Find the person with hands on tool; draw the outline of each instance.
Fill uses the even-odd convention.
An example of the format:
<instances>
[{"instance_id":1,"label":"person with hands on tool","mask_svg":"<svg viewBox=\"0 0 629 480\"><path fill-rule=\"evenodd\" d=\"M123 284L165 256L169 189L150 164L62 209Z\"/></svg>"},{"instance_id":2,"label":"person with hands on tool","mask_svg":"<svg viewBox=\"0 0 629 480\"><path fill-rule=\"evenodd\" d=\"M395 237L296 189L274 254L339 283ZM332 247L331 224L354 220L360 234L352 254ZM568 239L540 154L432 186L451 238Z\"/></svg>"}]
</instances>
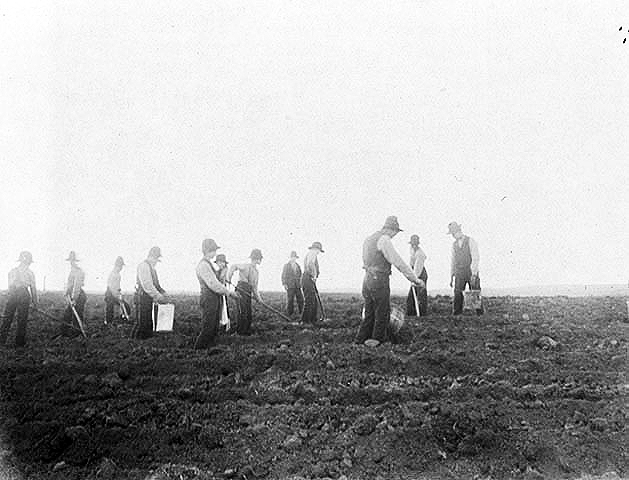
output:
<instances>
[{"instance_id":1,"label":"person with hands on tool","mask_svg":"<svg viewBox=\"0 0 629 480\"><path fill-rule=\"evenodd\" d=\"M2 324L0 328L0 345L5 345L9 330L15 317L17 317L17 327L15 343L15 347L23 347L26 343L26 328L28 320L29 306L32 302L34 308L38 308L38 299L34 273L29 267L33 263L32 254L26 250L20 253L18 261L19 265L11 270L8 275L8 300L4 312Z\"/></svg>"},{"instance_id":2,"label":"person with hands on tool","mask_svg":"<svg viewBox=\"0 0 629 480\"><path fill-rule=\"evenodd\" d=\"M392 240L401 230L396 216L389 216L381 229L366 238L363 244L363 266L365 273L362 288L362 294L364 298L364 317L354 341L360 345L367 340L376 340L375 345L382 343L388 339L389 335L388 328L391 310L390 301L390 277L393 265L413 284L421 287L424 283L402 259L393 246Z\"/></svg>"},{"instance_id":3,"label":"person with hands on tool","mask_svg":"<svg viewBox=\"0 0 629 480\"><path fill-rule=\"evenodd\" d=\"M304 270L302 276L302 285L304 297L304 306L301 319L301 323L316 324L318 319L317 316L319 299L316 284L317 279L320 273L318 258L318 253L324 253L321 242L315 241L310 247L304 259Z\"/></svg>"},{"instance_id":4,"label":"person with hands on tool","mask_svg":"<svg viewBox=\"0 0 629 480\"><path fill-rule=\"evenodd\" d=\"M426 283L428 277L425 266L426 255L420 246L420 240L418 235L415 234L410 237L410 265L414 273L424 284L417 287L411 285L407 298L407 303L406 314L409 316L425 316L427 313L427 304L428 300Z\"/></svg>"},{"instance_id":5,"label":"person with hands on tool","mask_svg":"<svg viewBox=\"0 0 629 480\"><path fill-rule=\"evenodd\" d=\"M160 285L156 269L156 265L162 256L160 247L155 246L150 249L146 260L140 263L137 268L136 287L136 293L135 297L136 307L136 323L132 337L139 339L146 339L152 337L154 332L153 318L156 308L155 303L168 303L168 299L164 290Z\"/></svg>"},{"instance_id":6,"label":"person with hands on tool","mask_svg":"<svg viewBox=\"0 0 629 480\"><path fill-rule=\"evenodd\" d=\"M238 318L236 332L241 335L251 335L252 311L252 298L262 303L262 298L258 290L259 272L257 266L261 264L263 257L262 253L260 249L254 248L249 257L251 263L233 264L229 267L226 277L227 281L230 285L234 272L239 271L239 279L235 289L240 294Z\"/></svg>"},{"instance_id":7,"label":"person with hands on tool","mask_svg":"<svg viewBox=\"0 0 629 480\"><path fill-rule=\"evenodd\" d=\"M75 251L70 251L67 259L70 263L70 271L66 285L65 296L68 305L64 313L63 320L64 324L61 329L61 335L72 338L79 335L83 329L71 328L76 321L77 327L82 327L81 323L84 315L85 304L87 299L83 288L85 280L85 273L78 265L78 259Z\"/></svg>"},{"instance_id":8,"label":"person with hands on tool","mask_svg":"<svg viewBox=\"0 0 629 480\"><path fill-rule=\"evenodd\" d=\"M227 263L224 254L220 260L215 253L220 248L213 239L205 239L202 243L202 249L203 257L196 268L196 274L199 281L201 293L200 296L200 305L202 313L202 327L194 346L195 349L203 349L208 348L214 345L218 335L222 304L227 295L238 300L239 295L235 292L229 290L220 279L221 273L216 269L212 263L212 259L217 258L217 264L223 263L225 267Z\"/></svg>"},{"instance_id":9,"label":"person with hands on tool","mask_svg":"<svg viewBox=\"0 0 629 480\"><path fill-rule=\"evenodd\" d=\"M452 245L450 287L454 286L453 315L462 315L464 299L463 292L468 284L471 289L480 290L479 264L480 260L478 245L476 241L470 237L463 234L461 225L456 222L451 222L448 226L448 235L452 235L454 241ZM483 307L475 311L479 315L483 315Z\"/></svg>"},{"instance_id":10,"label":"person with hands on tool","mask_svg":"<svg viewBox=\"0 0 629 480\"><path fill-rule=\"evenodd\" d=\"M114 267L108 278L107 287L105 294L105 301L106 305L104 325L113 323L113 317L114 307L117 303L121 311L121 315L125 320L129 320L128 316L130 311L130 305L123 299L121 289L121 270L125 264L122 257L118 256L115 261Z\"/></svg>"}]
</instances>

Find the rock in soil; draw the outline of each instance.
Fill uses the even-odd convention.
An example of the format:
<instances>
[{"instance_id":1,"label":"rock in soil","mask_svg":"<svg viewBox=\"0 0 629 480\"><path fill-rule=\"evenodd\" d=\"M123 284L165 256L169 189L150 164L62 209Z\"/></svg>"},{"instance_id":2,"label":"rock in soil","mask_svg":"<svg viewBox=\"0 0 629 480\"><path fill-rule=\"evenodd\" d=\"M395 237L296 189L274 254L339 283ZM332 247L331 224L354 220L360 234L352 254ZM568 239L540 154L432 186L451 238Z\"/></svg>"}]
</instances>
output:
<instances>
[{"instance_id":1,"label":"rock in soil","mask_svg":"<svg viewBox=\"0 0 629 480\"><path fill-rule=\"evenodd\" d=\"M543 336L539 338L537 342L537 346L543 349L555 349L559 346L559 342L548 336Z\"/></svg>"},{"instance_id":2,"label":"rock in soil","mask_svg":"<svg viewBox=\"0 0 629 480\"><path fill-rule=\"evenodd\" d=\"M353 430L359 435L368 435L372 433L375 429L378 424L378 420L375 416L370 414L366 414L358 417L353 426Z\"/></svg>"}]
</instances>

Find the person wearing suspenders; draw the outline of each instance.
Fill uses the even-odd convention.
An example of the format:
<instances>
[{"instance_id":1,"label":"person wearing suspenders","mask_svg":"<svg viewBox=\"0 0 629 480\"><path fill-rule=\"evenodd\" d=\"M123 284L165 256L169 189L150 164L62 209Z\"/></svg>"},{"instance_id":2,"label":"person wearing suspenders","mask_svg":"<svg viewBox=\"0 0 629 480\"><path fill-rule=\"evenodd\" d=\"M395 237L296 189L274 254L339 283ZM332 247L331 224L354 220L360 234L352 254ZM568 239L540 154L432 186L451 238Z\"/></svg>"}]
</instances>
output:
<instances>
[{"instance_id":1,"label":"person wearing suspenders","mask_svg":"<svg viewBox=\"0 0 629 480\"><path fill-rule=\"evenodd\" d=\"M164 289L160 285L155 267L161 256L161 250L157 245L150 249L147 259L139 264L137 268L136 287L136 293L135 297L136 307L136 324L132 336L138 339L146 339L153 336L154 330L153 321L154 307L154 303L167 303L167 300Z\"/></svg>"},{"instance_id":2,"label":"person wearing suspenders","mask_svg":"<svg viewBox=\"0 0 629 480\"><path fill-rule=\"evenodd\" d=\"M448 226L448 234L455 238L452 245L451 264L451 273L450 288L454 286L453 315L461 315L463 310L464 297L463 292L468 284L472 290L480 290L479 263L480 258L478 246L475 240L468 236L463 234L461 225L456 222L451 222ZM484 310L482 307L476 310L477 315L482 315Z\"/></svg>"},{"instance_id":3,"label":"person wearing suspenders","mask_svg":"<svg viewBox=\"0 0 629 480\"><path fill-rule=\"evenodd\" d=\"M257 267L261 262L263 257L261 250L256 248L251 251L250 258L250 263L242 264L233 264L229 268L226 277L228 282L231 283L231 278L237 269L239 273L239 280L237 284L236 289L240 294L238 321L236 330L239 335L251 335L252 311L252 298L262 302L258 289L258 282L259 274Z\"/></svg>"},{"instance_id":4,"label":"person wearing suspenders","mask_svg":"<svg viewBox=\"0 0 629 480\"><path fill-rule=\"evenodd\" d=\"M196 267L196 273L200 286L200 305L202 313L202 325L200 333L194 345L194 349L204 349L215 345L218 334L222 303L224 296L229 296L235 298L239 298L238 294L229 290L221 283L220 279L221 273L213 266L212 261L216 256L217 249L220 248L213 239L205 239L202 243L202 249L203 257Z\"/></svg>"}]
</instances>

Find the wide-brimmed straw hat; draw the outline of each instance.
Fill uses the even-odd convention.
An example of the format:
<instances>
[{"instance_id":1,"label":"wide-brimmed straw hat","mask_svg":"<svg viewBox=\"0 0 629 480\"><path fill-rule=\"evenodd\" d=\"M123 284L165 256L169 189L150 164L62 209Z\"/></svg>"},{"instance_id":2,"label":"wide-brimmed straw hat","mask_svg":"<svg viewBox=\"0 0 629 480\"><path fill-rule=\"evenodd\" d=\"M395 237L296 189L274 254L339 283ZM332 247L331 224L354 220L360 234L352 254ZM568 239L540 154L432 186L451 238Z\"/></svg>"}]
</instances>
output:
<instances>
[{"instance_id":1,"label":"wide-brimmed straw hat","mask_svg":"<svg viewBox=\"0 0 629 480\"><path fill-rule=\"evenodd\" d=\"M322 253L324 253L321 242L316 241L312 243L313 244L309 247L307 248L311 249L317 249Z\"/></svg>"}]
</instances>

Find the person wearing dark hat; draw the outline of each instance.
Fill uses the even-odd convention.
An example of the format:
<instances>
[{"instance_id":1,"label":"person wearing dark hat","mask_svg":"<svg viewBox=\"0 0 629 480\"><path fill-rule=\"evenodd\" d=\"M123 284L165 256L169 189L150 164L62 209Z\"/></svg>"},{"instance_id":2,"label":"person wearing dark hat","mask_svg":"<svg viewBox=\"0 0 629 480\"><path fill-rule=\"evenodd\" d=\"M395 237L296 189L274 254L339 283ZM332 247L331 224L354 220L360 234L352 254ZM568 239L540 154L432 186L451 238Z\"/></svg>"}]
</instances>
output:
<instances>
[{"instance_id":1,"label":"person wearing dark hat","mask_svg":"<svg viewBox=\"0 0 629 480\"><path fill-rule=\"evenodd\" d=\"M289 316L292 316L294 312L294 301L296 300L299 314L303 313L304 299L301 287L301 280L302 272L301 268L297 262L298 256L296 251L291 251L289 262L284 265L281 277L282 283L287 294L287 312Z\"/></svg>"},{"instance_id":2,"label":"person wearing dark hat","mask_svg":"<svg viewBox=\"0 0 629 480\"><path fill-rule=\"evenodd\" d=\"M250 263L233 264L229 267L226 277L228 283L232 283L231 280L235 272L239 271L239 279L235 289L240 294L238 318L236 332L241 335L251 335L252 311L252 299L262 301L258 288L259 273L257 266L261 263L263 256L260 249L254 248L250 255Z\"/></svg>"},{"instance_id":3,"label":"person wearing dark hat","mask_svg":"<svg viewBox=\"0 0 629 480\"><path fill-rule=\"evenodd\" d=\"M302 276L302 285L304 297L304 306L301 319L301 323L315 324L317 321L318 301L316 281L320 273L318 258L318 253L324 253L321 242L313 242L304 258L304 270Z\"/></svg>"},{"instance_id":4,"label":"person wearing dark hat","mask_svg":"<svg viewBox=\"0 0 629 480\"><path fill-rule=\"evenodd\" d=\"M38 300L34 274L29 267L33 263L32 254L26 250L20 253L18 261L19 265L11 270L8 275L8 300L5 307L3 319L0 329L0 345L5 345L11 325L15 317L17 317L17 327L15 343L15 347L23 347L26 343L26 329L28 320L29 306L31 302L36 309L38 305Z\"/></svg>"},{"instance_id":5,"label":"person wearing dark hat","mask_svg":"<svg viewBox=\"0 0 629 480\"><path fill-rule=\"evenodd\" d=\"M135 301L136 305L136 323L132 337L139 339L145 339L150 338L153 334L154 329L153 322L153 315L157 313L155 303L166 303L167 300L164 289L160 285L157 273L155 268L162 255L161 250L157 245L150 249L146 260L140 263L137 268Z\"/></svg>"},{"instance_id":6,"label":"person wearing dark hat","mask_svg":"<svg viewBox=\"0 0 629 480\"><path fill-rule=\"evenodd\" d=\"M456 222L451 222L448 226L448 235L452 235L454 241L452 245L451 260L451 273L450 288L454 286L453 315L462 315L464 299L463 292L468 284L471 289L480 290L479 264L480 258L478 246L475 240L468 236L463 234L461 225ZM475 312L479 315L483 314L482 307Z\"/></svg>"},{"instance_id":7,"label":"person wearing dark hat","mask_svg":"<svg viewBox=\"0 0 629 480\"><path fill-rule=\"evenodd\" d=\"M202 313L202 327L199 335L196 340L194 347L196 349L204 349L214 345L218 335L222 304L227 295L237 299L239 297L235 292L231 292L219 279L220 271L211 263L215 256L218 264L219 262L216 252L220 248L213 239L205 239L202 243L202 249L203 257L196 268L196 273L200 286L201 291L200 298L200 305ZM226 265L226 260L224 254L222 260Z\"/></svg>"},{"instance_id":8,"label":"person wearing dark hat","mask_svg":"<svg viewBox=\"0 0 629 480\"><path fill-rule=\"evenodd\" d=\"M418 235L415 234L410 237L410 265L416 276L424 282L424 287L419 287L411 286L407 297L407 305L406 312L408 316L425 316L427 312L428 297L427 292L427 280L428 276L425 267L426 255L420 246L420 240ZM419 312L416 311L415 299L418 305Z\"/></svg>"},{"instance_id":9,"label":"person wearing dark hat","mask_svg":"<svg viewBox=\"0 0 629 480\"><path fill-rule=\"evenodd\" d=\"M123 299L121 289L121 270L125 264L122 257L118 256L115 261L114 267L108 278L107 286L105 294L105 301L106 305L105 316L105 325L113 323L114 306L118 305L120 309L125 308L127 316L130 312L130 305Z\"/></svg>"},{"instance_id":10,"label":"person wearing dark hat","mask_svg":"<svg viewBox=\"0 0 629 480\"><path fill-rule=\"evenodd\" d=\"M65 260L70 262L70 271L66 286L65 297L68 305L64 313L63 322L66 324L62 326L60 334L63 336L72 337L80 335L80 330L78 322L75 317L74 310L82 322L84 315L84 309L87 298L83 288L85 279L85 275L83 271L78 265L79 261L75 251L70 251L68 258Z\"/></svg>"},{"instance_id":11,"label":"person wearing dark hat","mask_svg":"<svg viewBox=\"0 0 629 480\"><path fill-rule=\"evenodd\" d=\"M403 260L392 245L392 238L401 231L397 217L389 215L381 229L366 238L363 244L363 266L365 273L362 288L362 294L364 298L364 316L354 342L362 344L367 340L373 339L382 344L389 336L388 328L390 316L390 287L389 282L393 264L412 284L422 286L423 282Z\"/></svg>"}]
</instances>

